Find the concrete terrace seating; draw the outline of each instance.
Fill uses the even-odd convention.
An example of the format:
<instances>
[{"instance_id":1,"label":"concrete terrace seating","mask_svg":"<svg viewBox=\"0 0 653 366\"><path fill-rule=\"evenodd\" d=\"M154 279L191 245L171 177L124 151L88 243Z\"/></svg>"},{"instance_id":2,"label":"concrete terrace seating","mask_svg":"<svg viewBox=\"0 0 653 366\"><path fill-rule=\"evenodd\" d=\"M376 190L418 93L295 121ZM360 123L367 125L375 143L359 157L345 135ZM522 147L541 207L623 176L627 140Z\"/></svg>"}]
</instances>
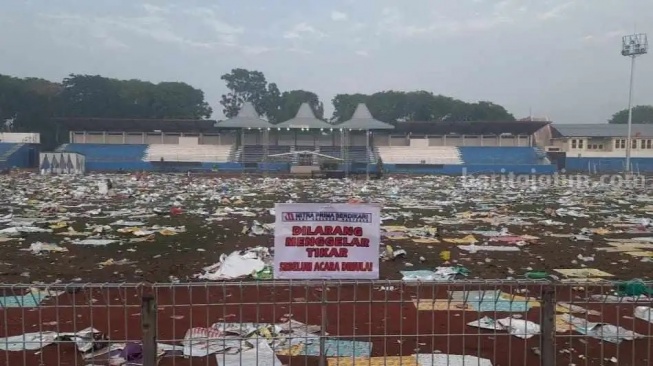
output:
<instances>
[{"instance_id":1,"label":"concrete terrace seating","mask_svg":"<svg viewBox=\"0 0 653 366\"><path fill-rule=\"evenodd\" d=\"M362 162L360 163L370 162L370 157L368 153L367 148L363 146L347 146L346 149L348 154L347 159L350 162ZM337 158L343 158L342 153L342 148L339 146L320 146L319 149L319 153L325 155L331 156Z\"/></svg>"},{"instance_id":2,"label":"concrete terrace seating","mask_svg":"<svg viewBox=\"0 0 653 366\"><path fill-rule=\"evenodd\" d=\"M318 147L298 145L293 148L290 146L270 145L268 148L268 155L287 153L292 151L299 152L303 151L316 152L323 155L327 155L338 159L342 158L341 150L341 146L322 146ZM264 149L264 145L246 145L241 148L241 153L239 162L250 163L263 162ZM370 162L370 155L365 146L351 146L347 147L349 155L348 160L351 162ZM293 161L294 155L289 155L281 157L269 157L267 162L289 162Z\"/></svg>"},{"instance_id":3,"label":"concrete terrace seating","mask_svg":"<svg viewBox=\"0 0 653 366\"><path fill-rule=\"evenodd\" d=\"M184 145L164 144L151 144L146 151L144 161L159 162L162 158L166 162L206 162L211 163L228 162L233 145L194 145L188 146Z\"/></svg>"},{"instance_id":4,"label":"concrete terrace seating","mask_svg":"<svg viewBox=\"0 0 653 366\"><path fill-rule=\"evenodd\" d=\"M341 153L341 147L337 146L321 146L319 152L321 154L326 155L337 158L342 158Z\"/></svg>"},{"instance_id":5,"label":"concrete terrace seating","mask_svg":"<svg viewBox=\"0 0 653 366\"><path fill-rule=\"evenodd\" d=\"M264 158L264 145L246 145L242 148L241 157L241 161L245 163L256 163L263 162ZM272 155L277 154L286 153L290 152L290 146L286 146L270 145L268 148L268 155ZM268 157L268 162L274 161L275 162L290 162L292 158L291 154L286 156L278 157Z\"/></svg>"},{"instance_id":6,"label":"concrete terrace seating","mask_svg":"<svg viewBox=\"0 0 653 366\"><path fill-rule=\"evenodd\" d=\"M516 165L539 164L543 163L542 159L538 156L536 149L531 147L459 147L464 164L477 165L486 165L507 164Z\"/></svg>"},{"instance_id":7,"label":"concrete terrace seating","mask_svg":"<svg viewBox=\"0 0 653 366\"><path fill-rule=\"evenodd\" d=\"M63 152L72 152L81 154L85 156L87 162L128 162L141 161L145 155L147 145L141 144L82 144L70 143L62 146L56 150Z\"/></svg>"},{"instance_id":8,"label":"concrete terrace seating","mask_svg":"<svg viewBox=\"0 0 653 366\"><path fill-rule=\"evenodd\" d=\"M459 152L458 147L438 146L416 147L404 146L378 146L378 153L384 164L430 164L434 165L455 164L463 164Z\"/></svg>"}]
</instances>

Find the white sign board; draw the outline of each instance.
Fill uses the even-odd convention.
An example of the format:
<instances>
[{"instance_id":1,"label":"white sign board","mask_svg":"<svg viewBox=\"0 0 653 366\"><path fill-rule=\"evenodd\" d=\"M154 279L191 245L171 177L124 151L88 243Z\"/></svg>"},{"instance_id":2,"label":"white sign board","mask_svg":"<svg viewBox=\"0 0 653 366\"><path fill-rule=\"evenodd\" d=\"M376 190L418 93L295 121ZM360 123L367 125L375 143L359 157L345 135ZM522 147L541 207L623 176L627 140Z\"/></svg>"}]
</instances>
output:
<instances>
[{"instance_id":1,"label":"white sign board","mask_svg":"<svg viewBox=\"0 0 653 366\"><path fill-rule=\"evenodd\" d=\"M274 279L379 279L380 207L375 205L361 204L295 203L277 203L275 207L275 230Z\"/></svg>"}]
</instances>

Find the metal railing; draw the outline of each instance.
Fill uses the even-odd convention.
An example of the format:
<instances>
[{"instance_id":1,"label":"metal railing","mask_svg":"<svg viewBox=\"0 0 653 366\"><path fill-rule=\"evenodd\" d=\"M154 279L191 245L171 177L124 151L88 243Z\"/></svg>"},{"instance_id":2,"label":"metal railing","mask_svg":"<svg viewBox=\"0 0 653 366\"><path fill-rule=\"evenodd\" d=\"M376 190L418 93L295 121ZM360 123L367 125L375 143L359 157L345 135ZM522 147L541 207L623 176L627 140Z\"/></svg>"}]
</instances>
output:
<instances>
[{"instance_id":1,"label":"metal railing","mask_svg":"<svg viewBox=\"0 0 653 366\"><path fill-rule=\"evenodd\" d=\"M641 283L621 289L626 295L616 296L614 283L554 283L545 281L404 282L396 281L348 282L293 282L259 281L252 282L161 284L57 284L37 289L29 285L0 285L0 365L98 365L103 364L156 365L222 365L496 365L645 365L652 363L651 300L636 296L649 291L650 284Z\"/></svg>"}]
</instances>

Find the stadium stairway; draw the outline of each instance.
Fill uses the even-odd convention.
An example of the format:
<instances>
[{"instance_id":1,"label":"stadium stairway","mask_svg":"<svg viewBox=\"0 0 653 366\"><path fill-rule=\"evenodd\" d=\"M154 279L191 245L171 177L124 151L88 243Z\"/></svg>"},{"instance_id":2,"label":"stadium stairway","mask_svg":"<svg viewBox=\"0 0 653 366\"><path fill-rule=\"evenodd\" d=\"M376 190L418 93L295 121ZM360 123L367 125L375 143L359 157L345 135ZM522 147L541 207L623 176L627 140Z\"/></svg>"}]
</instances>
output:
<instances>
[{"instance_id":1,"label":"stadium stairway","mask_svg":"<svg viewBox=\"0 0 653 366\"><path fill-rule=\"evenodd\" d=\"M10 143L6 142L4 143L0 143L0 169L21 168L30 168L33 163L30 160L30 156L33 145L21 143Z\"/></svg>"},{"instance_id":2,"label":"stadium stairway","mask_svg":"<svg viewBox=\"0 0 653 366\"><path fill-rule=\"evenodd\" d=\"M242 151L242 147L238 148L237 149L236 145L233 145L229 154L228 159L229 162L233 162L238 161L237 158Z\"/></svg>"},{"instance_id":3,"label":"stadium stairway","mask_svg":"<svg viewBox=\"0 0 653 366\"><path fill-rule=\"evenodd\" d=\"M538 147L534 147L536 154L541 161L542 164L551 164L551 162L548 158L545 151L542 148Z\"/></svg>"},{"instance_id":4,"label":"stadium stairway","mask_svg":"<svg viewBox=\"0 0 653 366\"><path fill-rule=\"evenodd\" d=\"M368 156L368 160L370 164L376 164L377 162L378 156L378 152L375 148L369 147L368 150L367 154Z\"/></svg>"}]
</instances>

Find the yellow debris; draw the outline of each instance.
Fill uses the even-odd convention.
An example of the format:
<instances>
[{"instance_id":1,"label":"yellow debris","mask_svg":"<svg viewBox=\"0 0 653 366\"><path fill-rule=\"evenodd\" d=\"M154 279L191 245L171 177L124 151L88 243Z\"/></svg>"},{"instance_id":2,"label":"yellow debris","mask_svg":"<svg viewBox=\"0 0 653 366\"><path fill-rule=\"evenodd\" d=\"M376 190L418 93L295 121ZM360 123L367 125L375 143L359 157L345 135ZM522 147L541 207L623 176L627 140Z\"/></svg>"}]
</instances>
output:
<instances>
[{"instance_id":1,"label":"yellow debris","mask_svg":"<svg viewBox=\"0 0 653 366\"><path fill-rule=\"evenodd\" d=\"M53 224L49 226L49 228L54 230L59 229L65 228L69 226L68 225L66 222L60 222Z\"/></svg>"},{"instance_id":2,"label":"yellow debris","mask_svg":"<svg viewBox=\"0 0 653 366\"><path fill-rule=\"evenodd\" d=\"M417 238L413 239L414 242L420 244L431 244L440 243L440 240L433 238Z\"/></svg>"},{"instance_id":3,"label":"yellow debris","mask_svg":"<svg viewBox=\"0 0 653 366\"><path fill-rule=\"evenodd\" d=\"M473 244L478 242L478 240L472 235L468 235L462 238L445 238L444 241L455 244Z\"/></svg>"},{"instance_id":4,"label":"yellow debris","mask_svg":"<svg viewBox=\"0 0 653 366\"><path fill-rule=\"evenodd\" d=\"M451 252L449 251L441 251L439 254L440 258L444 261L449 261L451 258Z\"/></svg>"},{"instance_id":5,"label":"yellow debris","mask_svg":"<svg viewBox=\"0 0 653 366\"><path fill-rule=\"evenodd\" d=\"M293 345L288 348L277 351L278 356L279 355L286 356L298 356L303 352L304 348L304 344L300 342L300 344Z\"/></svg>"},{"instance_id":6,"label":"yellow debris","mask_svg":"<svg viewBox=\"0 0 653 366\"><path fill-rule=\"evenodd\" d=\"M169 229L166 228L159 231L160 234L166 236L170 236L179 234L176 231Z\"/></svg>"}]
</instances>

